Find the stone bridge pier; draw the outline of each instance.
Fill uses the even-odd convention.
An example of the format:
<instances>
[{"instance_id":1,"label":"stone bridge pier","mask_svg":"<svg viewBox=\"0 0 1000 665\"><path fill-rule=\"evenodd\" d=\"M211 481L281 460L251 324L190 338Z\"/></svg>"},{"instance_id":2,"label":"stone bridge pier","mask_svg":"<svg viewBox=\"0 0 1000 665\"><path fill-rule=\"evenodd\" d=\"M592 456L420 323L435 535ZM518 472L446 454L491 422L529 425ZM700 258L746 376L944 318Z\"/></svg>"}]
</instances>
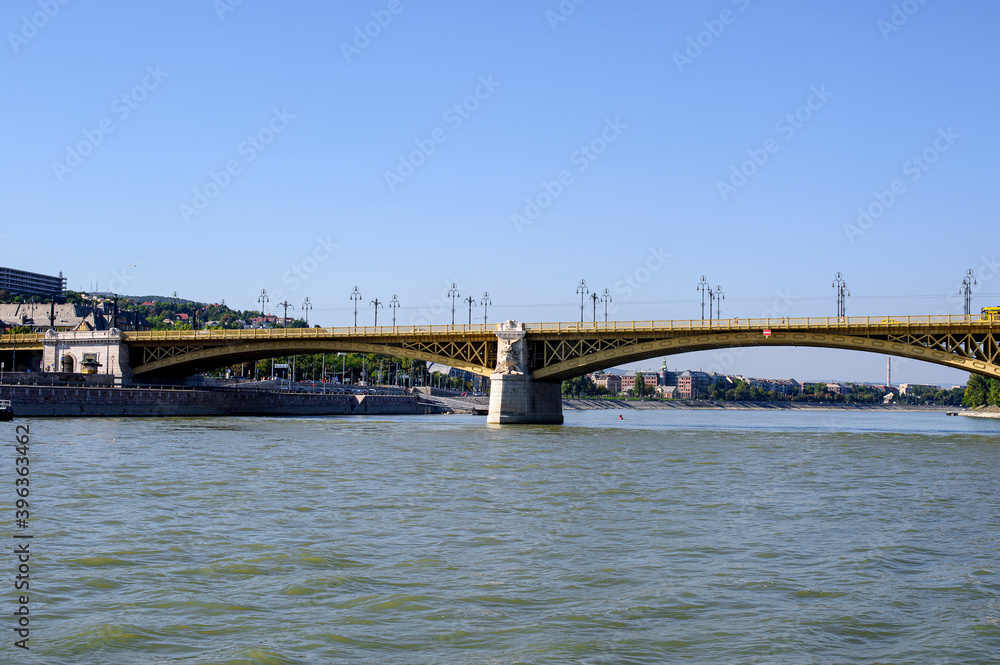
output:
<instances>
[{"instance_id":1,"label":"stone bridge pier","mask_svg":"<svg viewBox=\"0 0 1000 665\"><path fill-rule=\"evenodd\" d=\"M562 424L564 420L562 411L561 382L554 383L534 381L530 371L524 324L509 320L499 325L496 334L498 338L497 365L491 377L491 389L487 424Z\"/></svg>"}]
</instances>

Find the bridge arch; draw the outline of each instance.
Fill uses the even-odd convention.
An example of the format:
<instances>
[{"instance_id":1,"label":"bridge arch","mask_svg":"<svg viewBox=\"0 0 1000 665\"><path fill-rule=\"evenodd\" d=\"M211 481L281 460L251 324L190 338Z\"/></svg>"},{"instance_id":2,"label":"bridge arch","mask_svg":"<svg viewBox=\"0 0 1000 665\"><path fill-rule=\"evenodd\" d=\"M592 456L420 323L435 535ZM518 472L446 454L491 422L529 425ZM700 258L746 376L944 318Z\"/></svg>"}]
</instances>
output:
<instances>
[{"instance_id":1,"label":"bridge arch","mask_svg":"<svg viewBox=\"0 0 1000 665\"><path fill-rule=\"evenodd\" d=\"M603 350L545 366L532 372L536 381L558 382L602 369L663 356L691 352L726 348L800 346L855 350L920 360L990 377L1000 379L1000 365L969 357L963 357L952 352L894 341L848 335L802 331L776 331L769 337L763 337L759 331L728 331L713 333L698 333L662 339L645 341Z\"/></svg>"},{"instance_id":2,"label":"bridge arch","mask_svg":"<svg viewBox=\"0 0 1000 665\"><path fill-rule=\"evenodd\" d=\"M486 376L491 374L493 368L438 353L392 345L334 340L284 339L279 338L231 345L212 346L190 350L160 359L134 366L132 370L134 376L153 375L186 376L245 362L251 362L281 356L336 353L341 352L387 355L444 364L462 370Z\"/></svg>"}]
</instances>

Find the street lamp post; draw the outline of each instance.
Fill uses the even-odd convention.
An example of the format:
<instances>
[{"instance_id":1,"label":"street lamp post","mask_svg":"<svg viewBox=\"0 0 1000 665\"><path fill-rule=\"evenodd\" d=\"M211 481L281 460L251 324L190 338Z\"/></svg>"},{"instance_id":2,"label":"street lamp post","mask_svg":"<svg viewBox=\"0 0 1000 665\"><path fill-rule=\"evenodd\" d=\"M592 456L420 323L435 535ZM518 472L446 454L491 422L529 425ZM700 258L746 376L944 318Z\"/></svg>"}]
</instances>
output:
<instances>
[{"instance_id":1,"label":"street lamp post","mask_svg":"<svg viewBox=\"0 0 1000 665\"><path fill-rule=\"evenodd\" d=\"M706 291L711 295L711 288L704 274L695 288L701 291L701 319L704 320L704 312ZM711 308L710 310L710 317L711 315Z\"/></svg>"},{"instance_id":2,"label":"street lamp post","mask_svg":"<svg viewBox=\"0 0 1000 665\"><path fill-rule=\"evenodd\" d=\"M265 318L265 304L269 302L269 298L267 294L266 289L262 289L260 296L259 295L258 300L261 304L261 327L264 328Z\"/></svg>"},{"instance_id":3,"label":"street lamp post","mask_svg":"<svg viewBox=\"0 0 1000 665\"><path fill-rule=\"evenodd\" d=\"M374 326L377 327L377 318L378 308L383 306L383 303L376 299L370 302L371 306L372 304L374 308Z\"/></svg>"},{"instance_id":4,"label":"street lamp post","mask_svg":"<svg viewBox=\"0 0 1000 665\"><path fill-rule=\"evenodd\" d=\"M393 294L392 298L389 305L392 310L393 327L397 326L396 325L396 310L401 305L396 294Z\"/></svg>"},{"instance_id":5,"label":"street lamp post","mask_svg":"<svg viewBox=\"0 0 1000 665\"><path fill-rule=\"evenodd\" d=\"M608 303L612 301L611 295L608 289L604 289L601 300L604 304L604 313L605 323L608 319L608 312L607 307Z\"/></svg>"},{"instance_id":6,"label":"street lamp post","mask_svg":"<svg viewBox=\"0 0 1000 665\"><path fill-rule=\"evenodd\" d=\"M717 285L715 294L716 306L716 319L721 322L721 302L725 297L721 289L721 286Z\"/></svg>"},{"instance_id":7,"label":"street lamp post","mask_svg":"<svg viewBox=\"0 0 1000 665\"><path fill-rule=\"evenodd\" d=\"M287 311L290 306L294 310L294 306L289 303L286 298L285 302L280 303L276 303L280 306L283 306L284 310L284 313L282 325L283 328L287 328Z\"/></svg>"},{"instance_id":8,"label":"street lamp post","mask_svg":"<svg viewBox=\"0 0 1000 665\"><path fill-rule=\"evenodd\" d=\"M303 308L306 327L308 327L308 314L309 310L313 308L313 306L308 296L307 296L304 301L302 305Z\"/></svg>"},{"instance_id":9,"label":"street lamp post","mask_svg":"<svg viewBox=\"0 0 1000 665\"><path fill-rule=\"evenodd\" d=\"M972 310L971 304L972 296L972 286L977 285L972 268L968 269L967 273L962 282L961 292L964 297L964 313L966 317L971 316Z\"/></svg>"},{"instance_id":10,"label":"street lamp post","mask_svg":"<svg viewBox=\"0 0 1000 665\"><path fill-rule=\"evenodd\" d=\"M584 321L584 303L585 295L589 293L589 290L584 279L581 279L579 284L575 292L581 295L581 323L585 322Z\"/></svg>"},{"instance_id":11,"label":"street lamp post","mask_svg":"<svg viewBox=\"0 0 1000 665\"><path fill-rule=\"evenodd\" d=\"M470 295L463 301L468 303L469 307L469 324L471 327L472 315L472 307L476 304L476 300Z\"/></svg>"},{"instance_id":12,"label":"street lamp post","mask_svg":"<svg viewBox=\"0 0 1000 665\"><path fill-rule=\"evenodd\" d=\"M484 307L484 317L483 315L484 326L487 325L487 320L488 306L492 305L492 302L489 296L489 292L484 292L483 297L479 303Z\"/></svg>"},{"instance_id":13,"label":"street lamp post","mask_svg":"<svg viewBox=\"0 0 1000 665\"><path fill-rule=\"evenodd\" d=\"M842 274L839 271L835 276L832 286L837 290L837 318L846 318L846 297L850 296L845 280L842 278Z\"/></svg>"},{"instance_id":14,"label":"street lamp post","mask_svg":"<svg viewBox=\"0 0 1000 665\"><path fill-rule=\"evenodd\" d=\"M454 325L455 323L455 299L460 296L460 294L456 283L453 282L446 295L452 299L452 317L451 324Z\"/></svg>"},{"instance_id":15,"label":"street lamp post","mask_svg":"<svg viewBox=\"0 0 1000 665\"><path fill-rule=\"evenodd\" d=\"M354 286L353 290L350 297L354 304L354 327L357 327L357 306L358 302L362 297L361 293L358 286Z\"/></svg>"}]
</instances>

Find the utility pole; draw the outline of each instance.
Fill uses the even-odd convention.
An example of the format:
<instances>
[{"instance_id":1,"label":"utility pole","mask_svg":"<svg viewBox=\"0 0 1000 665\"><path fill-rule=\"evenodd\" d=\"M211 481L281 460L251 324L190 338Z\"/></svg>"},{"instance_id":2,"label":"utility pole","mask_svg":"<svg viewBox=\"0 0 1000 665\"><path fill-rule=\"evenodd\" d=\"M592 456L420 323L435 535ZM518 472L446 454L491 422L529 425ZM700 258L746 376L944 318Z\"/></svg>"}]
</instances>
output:
<instances>
[{"instance_id":1,"label":"utility pole","mask_svg":"<svg viewBox=\"0 0 1000 665\"><path fill-rule=\"evenodd\" d=\"M456 283L453 282L450 289L448 291L446 295L452 299L452 317L451 324L455 326L455 299L460 296L460 294Z\"/></svg>"},{"instance_id":2,"label":"utility pole","mask_svg":"<svg viewBox=\"0 0 1000 665\"><path fill-rule=\"evenodd\" d=\"M393 294L392 298L389 305L392 310L392 315L393 327L397 326L396 325L396 311L400 304L396 294Z\"/></svg>"},{"instance_id":3,"label":"utility pole","mask_svg":"<svg viewBox=\"0 0 1000 665\"><path fill-rule=\"evenodd\" d=\"M604 289L601 300L604 304L604 318L606 323L608 319L608 312L607 307L608 303L612 301L611 295L608 289Z\"/></svg>"},{"instance_id":4,"label":"utility pole","mask_svg":"<svg viewBox=\"0 0 1000 665\"><path fill-rule=\"evenodd\" d=\"M835 276L832 286L837 290L837 318L846 318L846 297L850 296L846 283L842 277L842 275L839 271Z\"/></svg>"},{"instance_id":5,"label":"utility pole","mask_svg":"<svg viewBox=\"0 0 1000 665\"><path fill-rule=\"evenodd\" d=\"M307 296L304 301L302 305L304 313L305 321L307 329L308 327L308 314L309 310L313 308L313 306L310 301L309 297Z\"/></svg>"},{"instance_id":6,"label":"utility pole","mask_svg":"<svg viewBox=\"0 0 1000 665\"><path fill-rule=\"evenodd\" d=\"M287 299L281 303L277 303L278 306L284 306L284 311L283 326L281 327L287 328L287 311L290 306L294 310L294 306L288 303Z\"/></svg>"},{"instance_id":7,"label":"utility pole","mask_svg":"<svg viewBox=\"0 0 1000 665\"><path fill-rule=\"evenodd\" d=\"M581 323L585 322L584 321L584 303L585 295L589 293L589 290L584 279L581 279L579 284L575 292L581 295Z\"/></svg>"},{"instance_id":8,"label":"utility pole","mask_svg":"<svg viewBox=\"0 0 1000 665\"><path fill-rule=\"evenodd\" d=\"M376 299L370 302L371 306L372 304L374 308L374 326L377 327L377 318L378 308L383 306L383 303Z\"/></svg>"},{"instance_id":9,"label":"utility pole","mask_svg":"<svg viewBox=\"0 0 1000 665\"><path fill-rule=\"evenodd\" d=\"M972 294L972 286L977 285L972 268L968 269L966 275L963 279L961 290L960 290L964 297L964 313L966 317L971 316L972 310L971 304Z\"/></svg>"},{"instance_id":10,"label":"utility pole","mask_svg":"<svg viewBox=\"0 0 1000 665\"><path fill-rule=\"evenodd\" d=\"M353 290L350 297L354 303L354 327L357 327L357 306L358 302L362 297L361 293L358 286L354 286Z\"/></svg>"},{"instance_id":11,"label":"utility pole","mask_svg":"<svg viewBox=\"0 0 1000 665\"><path fill-rule=\"evenodd\" d=\"M480 302L481 305L484 306L484 316L483 318L484 322L484 326L487 325L487 320L488 306L492 305L488 292L484 292L483 297Z\"/></svg>"},{"instance_id":12,"label":"utility pole","mask_svg":"<svg viewBox=\"0 0 1000 665\"><path fill-rule=\"evenodd\" d=\"M701 291L701 319L704 320L705 299L706 291L711 295L711 288L706 277L702 275L695 289ZM710 306L710 319L711 317L711 304Z\"/></svg>"},{"instance_id":13,"label":"utility pole","mask_svg":"<svg viewBox=\"0 0 1000 665\"><path fill-rule=\"evenodd\" d=\"M596 307L598 300L599 302L600 297L597 292L593 292L590 297L592 301L593 307L593 322L596 323Z\"/></svg>"},{"instance_id":14,"label":"utility pole","mask_svg":"<svg viewBox=\"0 0 1000 665\"><path fill-rule=\"evenodd\" d=\"M715 294L716 306L716 320L721 321L721 302L725 297L721 289L721 286L717 285Z\"/></svg>"},{"instance_id":15,"label":"utility pole","mask_svg":"<svg viewBox=\"0 0 1000 665\"><path fill-rule=\"evenodd\" d=\"M259 295L258 300L261 304L261 327L263 328L265 324L265 314L264 312L266 303L269 302L269 298L267 294L266 289L262 289L260 296Z\"/></svg>"},{"instance_id":16,"label":"utility pole","mask_svg":"<svg viewBox=\"0 0 1000 665\"><path fill-rule=\"evenodd\" d=\"M469 324L471 327L472 315L472 307L476 304L476 300L470 295L463 301L468 303L469 307Z\"/></svg>"}]
</instances>

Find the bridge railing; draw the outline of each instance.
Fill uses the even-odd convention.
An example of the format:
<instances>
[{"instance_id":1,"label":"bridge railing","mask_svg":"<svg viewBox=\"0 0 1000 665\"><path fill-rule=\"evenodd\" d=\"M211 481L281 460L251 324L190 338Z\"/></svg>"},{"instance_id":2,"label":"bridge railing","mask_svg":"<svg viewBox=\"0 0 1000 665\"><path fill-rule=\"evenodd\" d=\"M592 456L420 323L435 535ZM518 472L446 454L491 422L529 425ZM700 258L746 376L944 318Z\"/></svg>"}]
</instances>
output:
<instances>
[{"instance_id":1,"label":"bridge railing","mask_svg":"<svg viewBox=\"0 0 1000 665\"><path fill-rule=\"evenodd\" d=\"M433 334L446 333L463 334L476 333L487 334L495 332L496 326L479 324L462 325L389 326L370 327L366 326L352 327L252 329L216 329L192 331L160 331L128 332L123 334L126 341L153 341L174 340L192 342L200 340L297 339L323 338L333 336L395 336L401 334Z\"/></svg>"},{"instance_id":2,"label":"bridge railing","mask_svg":"<svg viewBox=\"0 0 1000 665\"><path fill-rule=\"evenodd\" d=\"M44 340L44 333L18 333L16 334L4 334L0 335L0 345L29 344L35 344L35 345Z\"/></svg>"},{"instance_id":3,"label":"bridge railing","mask_svg":"<svg viewBox=\"0 0 1000 665\"><path fill-rule=\"evenodd\" d=\"M1000 319L979 314L969 315L920 315L844 317L798 317L752 318L738 317L708 320L697 319L679 320L527 323L524 328L529 332L550 333L597 331L682 330L702 331L824 328L868 326L937 325L989 322L1000 325ZM149 342L180 341L191 343L220 340L265 340L306 339L336 337L362 337L453 334L459 336L474 334L489 334L497 331L494 324L443 325L266 329L223 329L168 331L122 332L122 338L128 342ZM0 335L0 345L20 343L40 343L45 337L40 333Z\"/></svg>"},{"instance_id":4,"label":"bridge railing","mask_svg":"<svg viewBox=\"0 0 1000 665\"><path fill-rule=\"evenodd\" d=\"M757 318L737 317L707 320L700 319L678 320L587 322L582 323L526 324L528 330L566 330L585 329L612 330L635 329L724 329L793 328L818 328L866 326L920 325L991 322L1000 324L1000 318L977 315L919 315L840 317L785 317Z\"/></svg>"},{"instance_id":5,"label":"bridge railing","mask_svg":"<svg viewBox=\"0 0 1000 665\"><path fill-rule=\"evenodd\" d=\"M549 333L584 331L681 330L700 331L821 328L826 329L838 327L848 328L862 326L888 327L907 325L947 325L957 323L995 322L1000 325L1000 319L979 315L910 315L904 316L826 317L730 318L707 320L696 319L686 320L582 322L562 322L525 324L526 329L532 332Z\"/></svg>"}]
</instances>

